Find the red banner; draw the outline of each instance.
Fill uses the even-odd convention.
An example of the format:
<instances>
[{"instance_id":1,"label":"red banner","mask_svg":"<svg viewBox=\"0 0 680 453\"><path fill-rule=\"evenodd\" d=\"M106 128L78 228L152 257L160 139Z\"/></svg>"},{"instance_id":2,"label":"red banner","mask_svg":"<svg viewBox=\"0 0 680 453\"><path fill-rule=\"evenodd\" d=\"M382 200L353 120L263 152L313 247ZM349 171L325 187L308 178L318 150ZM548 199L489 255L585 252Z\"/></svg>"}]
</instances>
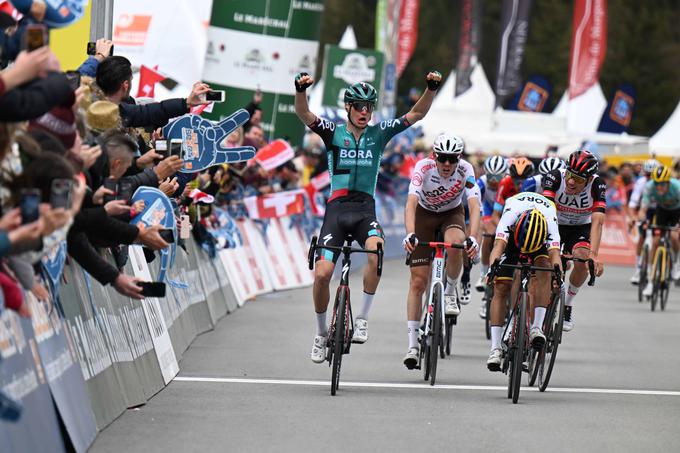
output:
<instances>
[{"instance_id":1,"label":"red banner","mask_svg":"<svg viewBox=\"0 0 680 453\"><path fill-rule=\"evenodd\" d=\"M607 40L607 5L606 0L575 0L574 6L573 27L569 76L569 98L572 99L584 93L598 81L600 69L605 59Z\"/></svg>"},{"instance_id":2,"label":"red banner","mask_svg":"<svg viewBox=\"0 0 680 453\"><path fill-rule=\"evenodd\" d=\"M608 210L602 236L599 252L599 256L602 261L607 264L624 265L635 265L635 239L630 232L624 215L614 210Z\"/></svg>"},{"instance_id":3,"label":"red banner","mask_svg":"<svg viewBox=\"0 0 680 453\"><path fill-rule=\"evenodd\" d=\"M397 79L401 76L413 53L417 43L418 33L419 0L402 0L400 12L398 41L397 64Z\"/></svg>"},{"instance_id":4,"label":"red banner","mask_svg":"<svg viewBox=\"0 0 680 453\"><path fill-rule=\"evenodd\" d=\"M268 171L274 169L290 160L294 158L294 151L290 144L284 140L278 139L273 141L268 145L263 147L258 150L255 159L264 169Z\"/></svg>"},{"instance_id":5,"label":"red banner","mask_svg":"<svg viewBox=\"0 0 680 453\"><path fill-rule=\"evenodd\" d=\"M143 97L154 98L155 94L154 92L155 84L166 79L166 77L157 71L158 67L157 65L151 68L141 64L140 71L140 75L138 91L136 97Z\"/></svg>"}]
</instances>

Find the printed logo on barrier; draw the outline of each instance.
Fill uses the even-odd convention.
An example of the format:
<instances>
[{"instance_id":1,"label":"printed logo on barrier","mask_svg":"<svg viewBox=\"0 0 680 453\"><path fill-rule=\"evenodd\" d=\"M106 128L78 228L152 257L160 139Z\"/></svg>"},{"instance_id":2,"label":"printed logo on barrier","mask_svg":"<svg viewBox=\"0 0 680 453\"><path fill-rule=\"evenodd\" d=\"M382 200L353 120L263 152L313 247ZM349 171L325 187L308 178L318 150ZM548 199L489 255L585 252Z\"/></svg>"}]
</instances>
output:
<instances>
[{"instance_id":1,"label":"printed logo on barrier","mask_svg":"<svg viewBox=\"0 0 680 453\"><path fill-rule=\"evenodd\" d=\"M184 173L194 173L219 164L240 162L255 158L255 149L251 146L230 148L226 146L225 139L240 126L247 122L250 116L245 109L240 109L218 123L207 120L198 115L190 114L181 117L165 126L162 131L167 140L182 139L182 157L184 161L184 166L180 171Z\"/></svg>"},{"instance_id":2,"label":"printed logo on barrier","mask_svg":"<svg viewBox=\"0 0 680 453\"><path fill-rule=\"evenodd\" d=\"M531 82L527 82L525 86L518 105L518 110L524 111L539 112L543 111L544 105L550 94L543 88Z\"/></svg>"},{"instance_id":3,"label":"printed logo on barrier","mask_svg":"<svg viewBox=\"0 0 680 453\"><path fill-rule=\"evenodd\" d=\"M611 105L610 114L611 119L616 122L627 128L631 121L634 102L635 102L633 98L619 89L616 93Z\"/></svg>"},{"instance_id":4,"label":"printed logo on barrier","mask_svg":"<svg viewBox=\"0 0 680 453\"><path fill-rule=\"evenodd\" d=\"M42 264L54 288L58 288L63 271L66 257L66 241L63 241L51 249L46 256L42 257Z\"/></svg>"},{"instance_id":5,"label":"printed logo on barrier","mask_svg":"<svg viewBox=\"0 0 680 453\"><path fill-rule=\"evenodd\" d=\"M69 25L81 19L88 4L88 0L49 0L43 1L46 7L45 16L42 22L51 28L61 28ZM11 2L16 9L26 15L30 13L31 6L35 0L12 0Z\"/></svg>"},{"instance_id":6,"label":"printed logo on barrier","mask_svg":"<svg viewBox=\"0 0 680 453\"><path fill-rule=\"evenodd\" d=\"M113 40L116 46L143 46L147 37L152 17L151 15L139 15L121 14L115 24L113 34Z\"/></svg>"}]
</instances>

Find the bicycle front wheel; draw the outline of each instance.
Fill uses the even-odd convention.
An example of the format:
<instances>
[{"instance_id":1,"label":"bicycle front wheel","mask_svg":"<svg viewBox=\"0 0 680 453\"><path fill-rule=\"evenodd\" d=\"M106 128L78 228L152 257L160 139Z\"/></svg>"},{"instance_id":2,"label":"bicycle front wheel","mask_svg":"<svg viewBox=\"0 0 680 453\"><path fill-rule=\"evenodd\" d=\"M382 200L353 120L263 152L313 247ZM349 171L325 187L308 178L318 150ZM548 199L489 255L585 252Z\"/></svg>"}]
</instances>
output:
<instances>
[{"instance_id":1,"label":"bicycle front wheel","mask_svg":"<svg viewBox=\"0 0 680 453\"><path fill-rule=\"evenodd\" d=\"M334 314L335 318L335 326L333 351L332 366L331 395L335 395L339 385L342 357L345 347L346 332L347 326L346 320L347 304L347 288L340 288L338 292L338 300L335 306L336 310Z\"/></svg>"},{"instance_id":2,"label":"bicycle front wheel","mask_svg":"<svg viewBox=\"0 0 680 453\"><path fill-rule=\"evenodd\" d=\"M485 291L484 300L486 312L485 321L485 331L487 340L491 340L491 330L490 319L491 315L490 313L491 305L491 301L493 297L493 289L492 285L487 285Z\"/></svg>"},{"instance_id":3,"label":"bicycle front wheel","mask_svg":"<svg viewBox=\"0 0 680 453\"><path fill-rule=\"evenodd\" d=\"M660 291L660 307L663 312L665 309L669 294L671 283L672 267L672 263L671 258L669 253L666 253L665 274L665 278L661 284Z\"/></svg>"},{"instance_id":4,"label":"bicycle front wheel","mask_svg":"<svg viewBox=\"0 0 680 453\"><path fill-rule=\"evenodd\" d=\"M647 272L649 250L647 244L645 244L642 251L641 255L641 259L640 276L638 286L638 300L641 304L644 300L643 292L646 285L648 277Z\"/></svg>"},{"instance_id":5,"label":"bicycle front wheel","mask_svg":"<svg viewBox=\"0 0 680 453\"><path fill-rule=\"evenodd\" d=\"M541 354L543 356L539 366L538 375L539 391L544 392L548 385L556 359L558 347L561 342L562 331L564 315L564 308L565 304L563 291L560 295L553 303L555 307L550 316L546 318L549 322L549 330L545 332L546 336L546 342Z\"/></svg>"},{"instance_id":6,"label":"bicycle front wheel","mask_svg":"<svg viewBox=\"0 0 680 453\"><path fill-rule=\"evenodd\" d=\"M511 379L512 400L515 405L518 401L521 383L521 376L523 367L523 363L526 350L526 324L527 306L528 302L526 293L520 293L520 302L516 308L518 311L517 316L513 317L516 321L515 327L514 344L511 349L512 353L512 366L510 371Z\"/></svg>"},{"instance_id":7,"label":"bicycle front wheel","mask_svg":"<svg viewBox=\"0 0 680 453\"><path fill-rule=\"evenodd\" d=\"M432 322L430 352L430 385L433 386L435 385L438 357L438 353L441 346L442 340L442 291L438 290L433 293L433 301L434 311L432 314Z\"/></svg>"},{"instance_id":8,"label":"bicycle front wheel","mask_svg":"<svg viewBox=\"0 0 680 453\"><path fill-rule=\"evenodd\" d=\"M445 348L445 352L447 356L451 356L452 337L453 331L453 327L454 323L452 318L446 318L445 341L446 346Z\"/></svg>"}]
</instances>

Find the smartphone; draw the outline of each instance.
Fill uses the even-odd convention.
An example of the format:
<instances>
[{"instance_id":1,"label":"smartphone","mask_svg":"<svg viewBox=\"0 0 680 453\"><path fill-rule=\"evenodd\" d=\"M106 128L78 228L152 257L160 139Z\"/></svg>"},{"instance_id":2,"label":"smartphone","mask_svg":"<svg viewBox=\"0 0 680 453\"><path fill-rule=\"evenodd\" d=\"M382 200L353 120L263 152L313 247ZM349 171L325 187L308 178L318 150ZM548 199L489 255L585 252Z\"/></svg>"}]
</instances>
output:
<instances>
[{"instance_id":1,"label":"smartphone","mask_svg":"<svg viewBox=\"0 0 680 453\"><path fill-rule=\"evenodd\" d=\"M67 179L54 179L51 184L50 201L51 206L55 209L60 208L69 209L71 206L71 198L73 186L73 180Z\"/></svg>"},{"instance_id":2,"label":"smartphone","mask_svg":"<svg viewBox=\"0 0 680 453\"><path fill-rule=\"evenodd\" d=\"M181 157L182 155L182 148L183 140L181 139L172 139L170 143L170 156L177 156Z\"/></svg>"},{"instance_id":3,"label":"smartphone","mask_svg":"<svg viewBox=\"0 0 680 453\"><path fill-rule=\"evenodd\" d=\"M23 36L22 37L22 49L30 52L40 48L48 44L48 36L47 27L42 24L32 24L27 26Z\"/></svg>"},{"instance_id":4,"label":"smartphone","mask_svg":"<svg viewBox=\"0 0 680 453\"><path fill-rule=\"evenodd\" d=\"M190 238L191 225L190 221L190 217L187 215L181 215L180 218L180 231L179 235L181 239L186 239Z\"/></svg>"},{"instance_id":5,"label":"smartphone","mask_svg":"<svg viewBox=\"0 0 680 453\"><path fill-rule=\"evenodd\" d=\"M205 96L206 96L206 101L211 102L221 103L224 102L225 98L225 91L223 90L216 90L214 91L208 91Z\"/></svg>"},{"instance_id":6,"label":"smartphone","mask_svg":"<svg viewBox=\"0 0 680 453\"><path fill-rule=\"evenodd\" d=\"M161 229L160 231L159 229L159 234L164 241L168 243L174 243L175 241L174 234L172 229Z\"/></svg>"},{"instance_id":7,"label":"smartphone","mask_svg":"<svg viewBox=\"0 0 680 453\"><path fill-rule=\"evenodd\" d=\"M22 224L27 224L39 220L39 207L41 199L41 192L37 189L23 189L21 192L20 208L22 221Z\"/></svg>"},{"instance_id":8,"label":"smartphone","mask_svg":"<svg viewBox=\"0 0 680 453\"><path fill-rule=\"evenodd\" d=\"M129 202L133 195L132 191L133 185L130 181L122 180L118 182L116 193L116 200L124 200L127 202Z\"/></svg>"},{"instance_id":9,"label":"smartphone","mask_svg":"<svg viewBox=\"0 0 680 453\"><path fill-rule=\"evenodd\" d=\"M161 298L165 297L166 291L166 286L164 282L138 282L138 286L142 287L142 292L141 294L145 297Z\"/></svg>"},{"instance_id":10,"label":"smartphone","mask_svg":"<svg viewBox=\"0 0 680 453\"><path fill-rule=\"evenodd\" d=\"M163 139L158 139L154 141L154 148L156 152L157 153L163 156L163 158L168 157L168 149L167 140Z\"/></svg>"},{"instance_id":11,"label":"smartphone","mask_svg":"<svg viewBox=\"0 0 680 453\"><path fill-rule=\"evenodd\" d=\"M104 204L108 203L108 202L116 200L116 194L118 187L117 188L118 185L116 180L110 178L106 178L103 183L103 186L107 189L111 190L114 193L110 195L105 195L103 199L104 200Z\"/></svg>"},{"instance_id":12,"label":"smartphone","mask_svg":"<svg viewBox=\"0 0 680 453\"><path fill-rule=\"evenodd\" d=\"M79 88L81 79L81 75L80 72L76 71L66 71L66 76L73 91L74 91Z\"/></svg>"},{"instance_id":13,"label":"smartphone","mask_svg":"<svg viewBox=\"0 0 680 453\"><path fill-rule=\"evenodd\" d=\"M87 55L92 55L92 56L96 55L96 42L88 42L87 45ZM114 46L112 45L108 56L112 56L113 54Z\"/></svg>"}]
</instances>

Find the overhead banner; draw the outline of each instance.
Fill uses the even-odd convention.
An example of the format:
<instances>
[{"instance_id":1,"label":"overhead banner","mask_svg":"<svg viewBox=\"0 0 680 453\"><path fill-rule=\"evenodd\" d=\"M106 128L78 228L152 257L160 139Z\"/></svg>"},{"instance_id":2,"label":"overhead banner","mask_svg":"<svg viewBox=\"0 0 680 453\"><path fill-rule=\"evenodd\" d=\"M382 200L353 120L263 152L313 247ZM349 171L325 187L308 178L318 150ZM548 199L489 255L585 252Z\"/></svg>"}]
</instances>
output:
<instances>
[{"instance_id":1,"label":"overhead banner","mask_svg":"<svg viewBox=\"0 0 680 453\"><path fill-rule=\"evenodd\" d=\"M607 108L604 112L598 127L598 132L606 132L619 134L627 131L630 125L634 113L636 100L636 93L634 87L629 84L621 84L614 93L608 104Z\"/></svg>"},{"instance_id":2,"label":"overhead banner","mask_svg":"<svg viewBox=\"0 0 680 453\"><path fill-rule=\"evenodd\" d=\"M496 106L500 106L519 89L521 82L521 68L525 44L528 36L529 20L532 0L504 0L502 5L501 28L496 86Z\"/></svg>"},{"instance_id":3,"label":"overhead banner","mask_svg":"<svg viewBox=\"0 0 680 453\"><path fill-rule=\"evenodd\" d=\"M326 45L323 72L324 87L322 99L322 105L327 107L344 108L344 91L347 86L359 82L367 82L379 89L382 76L383 56L381 52L368 49L343 49L336 46Z\"/></svg>"},{"instance_id":4,"label":"overhead banner","mask_svg":"<svg viewBox=\"0 0 680 453\"><path fill-rule=\"evenodd\" d=\"M585 92L598 81L600 70L605 58L607 42L607 5L606 0L575 0L574 5L573 25L569 74L569 99L573 99Z\"/></svg>"},{"instance_id":5,"label":"overhead banner","mask_svg":"<svg viewBox=\"0 0 680 453\"><path fill-rule=\"evenodd\" d=\"M418 21L420 4L419 0L402 0L399 23L398 34L398 45L397 62L396 77L399 79L413 54L417 43L418 35Z\"/></svg>"},{"instance_id":6,"label":"overhead banner","mask_svg":"<svg viewBox=\"0 0 680 453\"><path fill-rule=\"evenodd\" d=\"M225 102L215 104L209 118L220 119L249 104L257 90L262 91L262 125L270 138L288 138L295 146L301 142L304 126L296 116L294 108L294 77L299 72L315 74L321 18L324 7L323 0L298 1L294 0L263 1L235 0L215 0L213 4L203 78L214 89L223 89L227 91Z\"/></svg>"},{"instance_id":7,"label":"overhead banner","mask_svg":"<svg viewBox=\"0 0 680 453\"><path fill-rule=\"evenodd\" d=\"M508 109L530 112L544 112L547 106L548 101L552 93L552 88L550 83L544 76L536 75L530 78L524 85L523 89L517 92L513 100Z\"/></svg>"},{"instance_id":8,"label":"overhead banner","mask_svg":"<svg viewBox=\"0 0 680 453\"><path fill-rule=\"evenodd\" d=\"M461 0L461 15L460 30L458 46L458 58L456 68L456 78L455 95L456 97L467 91L471 86L471 74L478 61L478 55L481 48L482 33L481 32L482 8L482 0Z\"/></svg>"}]
</instances>

